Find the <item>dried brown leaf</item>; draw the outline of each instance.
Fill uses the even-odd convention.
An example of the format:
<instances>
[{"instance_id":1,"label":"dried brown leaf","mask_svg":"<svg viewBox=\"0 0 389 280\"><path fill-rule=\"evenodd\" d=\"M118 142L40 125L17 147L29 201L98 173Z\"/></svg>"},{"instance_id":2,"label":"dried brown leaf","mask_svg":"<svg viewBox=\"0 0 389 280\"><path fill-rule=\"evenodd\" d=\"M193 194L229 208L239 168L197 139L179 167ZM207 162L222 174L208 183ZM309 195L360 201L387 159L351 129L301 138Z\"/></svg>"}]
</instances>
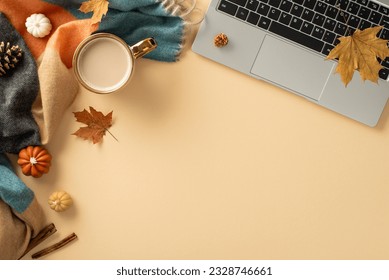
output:
<instances>
[{"instance_id":1,"label":"dried brown leaf","mask_svg":"<svg viewBox=\"0 0 389 280\"><path fill-rule=\"evenodd\" d=\"M336 70L341 76L342 81L346 86L352 79L355 70L359 71L362 80L368 80L377 83L379 78L379 72L382 68L382 67L376 58L384 59L389 56L388 40L381 39L376 36L383 27L380 26L365 29L362 31L357 29L352 36L344 36L339 38L340 43L334 48L331 51L327 57L327 59L334 59L338 58L338 65Z\"/></svg>"},{"instance_id":2,"label":"dried brown leaf","mask_svg":"<svg viewBox=\"0 0 389 280\"><path fill-rule=\"evenodd\" d=\"M93 144L100 143L102 140L106 132L110 133L114 138L116 140L117 140L108 130L112 125L112 116L113 112L112 111L106 115L100 112L95 110L92 106L89 106L90 112L85 109L80 112L74 112L74 115L77 121L83 123L87 125L86 127L82 127L72 134L85 140L89 140L93 142Z\"/></svg>"}]
</instances>

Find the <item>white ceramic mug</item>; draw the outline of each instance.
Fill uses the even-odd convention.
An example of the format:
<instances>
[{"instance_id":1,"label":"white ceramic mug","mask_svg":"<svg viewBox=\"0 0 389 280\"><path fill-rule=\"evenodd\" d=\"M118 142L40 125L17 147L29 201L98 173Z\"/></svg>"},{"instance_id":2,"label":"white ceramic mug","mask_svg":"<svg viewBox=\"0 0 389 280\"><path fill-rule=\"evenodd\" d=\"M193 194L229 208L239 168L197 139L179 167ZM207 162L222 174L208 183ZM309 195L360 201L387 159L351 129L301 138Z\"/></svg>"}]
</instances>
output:
<instances>
[{"instance_id":1,"label":"white ceramic mug","mask_svg":"<svg viewBox=\"0 0 389 280\"><path fill-rule=\"evenodd\" d=\"M88 37L81 42L74 53L73 60L73 67L78 81L87 89L95 93L104 94L113 92L118 90L125 86L130 80L134 71L135 65L135 60L154 50L158 46L154 38L148 38L143 40L132 46L128 46L126 42L120 38L110 33L97 33Z\"/></svg>"}]
</instances>

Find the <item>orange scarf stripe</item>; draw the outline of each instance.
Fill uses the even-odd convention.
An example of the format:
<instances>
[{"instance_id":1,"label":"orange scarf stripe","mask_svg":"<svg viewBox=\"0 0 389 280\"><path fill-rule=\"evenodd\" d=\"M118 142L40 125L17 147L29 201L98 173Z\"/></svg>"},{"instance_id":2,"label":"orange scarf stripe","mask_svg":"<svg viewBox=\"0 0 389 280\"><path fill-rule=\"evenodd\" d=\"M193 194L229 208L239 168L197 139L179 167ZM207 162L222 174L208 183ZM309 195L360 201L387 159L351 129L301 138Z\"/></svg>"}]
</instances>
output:
<instances>
[{"instance_id":1,"label":"orange scarf stripe","mask_svg":"<svg viewBox=\"0 0 389 280\"><path fill-rule=\"evenodd\" d=\"M81 41L88 36L97 29L98 25L96 24L92 25L90 18L85 20L75 20L62 25L61 25L51 37L47 44L47 48L53 48L58 51L62 61L69 69L72 65L73 54L75 50Z\"/></svg>"}]
</instances>

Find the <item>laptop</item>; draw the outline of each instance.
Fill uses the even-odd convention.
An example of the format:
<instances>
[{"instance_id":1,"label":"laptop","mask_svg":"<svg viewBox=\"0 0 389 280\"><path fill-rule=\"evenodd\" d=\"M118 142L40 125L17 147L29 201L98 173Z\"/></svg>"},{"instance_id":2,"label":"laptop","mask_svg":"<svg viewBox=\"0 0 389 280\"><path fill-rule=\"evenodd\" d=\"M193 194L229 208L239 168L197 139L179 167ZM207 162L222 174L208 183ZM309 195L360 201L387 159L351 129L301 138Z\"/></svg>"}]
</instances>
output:
<instances>
[{"instance_id":1,"label":"laptop","mask_svg":"<svg viewBox=\"0 0 389 280\"><path fill-rule=\"evenodd\" d=\"M212 0L192 46L194 52L255 78L266 81L315 103L374 128L378 122L389 96L389 58L379 63L384 67L379 74L380 78L378 84L368 81L363 82L356 70L351 82L346 87L342 82L339 74L334 74L338 62L324 59L337 43L337 38L357 28L362 30L368 27L380 25L385 27L378 36L384 39L389 39L389 0L378 2L370 0ZM228 37L228 44L222 47L215 47L214 42L215 35L223 33Z\"/></svg>"}]
</instances>

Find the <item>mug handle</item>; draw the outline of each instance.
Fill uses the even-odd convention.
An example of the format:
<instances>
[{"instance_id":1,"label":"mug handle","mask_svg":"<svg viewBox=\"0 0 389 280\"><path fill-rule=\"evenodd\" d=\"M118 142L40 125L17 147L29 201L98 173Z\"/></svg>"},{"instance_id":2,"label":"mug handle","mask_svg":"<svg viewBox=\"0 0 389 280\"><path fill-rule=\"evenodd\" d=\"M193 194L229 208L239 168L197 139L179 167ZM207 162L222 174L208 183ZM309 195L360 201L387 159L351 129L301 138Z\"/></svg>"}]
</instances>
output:
<instances>
[{"instance_id":1,"label":"mug handle","mask_svg":"<svg viewBox=\"0 0 389 280\"><path fill-rule=\"evenodd\" d=\"M132 51L135 58L136 59L141 57L152 51L157 47L157 43L155 39L151 37L143 40L130 47L130 48Z\"/></svg>"}]
</instances>

